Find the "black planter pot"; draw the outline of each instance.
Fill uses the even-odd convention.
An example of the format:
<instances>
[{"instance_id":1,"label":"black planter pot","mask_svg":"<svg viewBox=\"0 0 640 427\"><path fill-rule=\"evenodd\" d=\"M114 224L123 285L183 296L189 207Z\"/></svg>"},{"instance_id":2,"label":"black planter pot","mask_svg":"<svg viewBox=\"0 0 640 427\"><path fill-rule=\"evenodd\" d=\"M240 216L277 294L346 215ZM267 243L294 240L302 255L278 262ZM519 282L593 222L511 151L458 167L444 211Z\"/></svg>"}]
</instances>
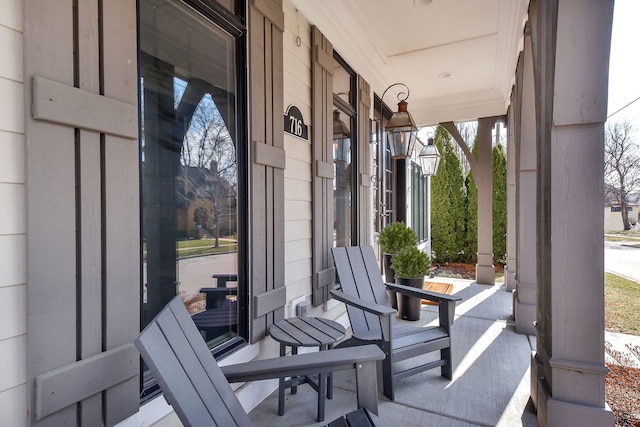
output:
<instances>
[{"instance_id":1,"label":"black planter pot","mask_svg":"<svg viewBox=\"0 0 640 427\"><path fill-rule=\"evenodd\" d=\"M398 314L401 319L405 320L416 321L420 319L421 306L422 306L421 298L411 297L402 294L398 294L397 302L398 306ZM422 289L424 284L424 277L416 278L402 278L396 277L395 283L416 288Z\"/></svg>"},{"instance_id":2,"label":"black planter pot","mask_svg":"<svg viewBox=\"0 0 640 427\"><path fill-rule=\"evenodd\" d=\"M388 254L384 253L383 256L383 261L385 278L385 282L390 283L395 283L395 273L391 266L392 259L395 254ZM392 308L397 309L397 301L396 292L389 290L387 290L388 297L390 301Z\"/></svg>"}]
</instances>

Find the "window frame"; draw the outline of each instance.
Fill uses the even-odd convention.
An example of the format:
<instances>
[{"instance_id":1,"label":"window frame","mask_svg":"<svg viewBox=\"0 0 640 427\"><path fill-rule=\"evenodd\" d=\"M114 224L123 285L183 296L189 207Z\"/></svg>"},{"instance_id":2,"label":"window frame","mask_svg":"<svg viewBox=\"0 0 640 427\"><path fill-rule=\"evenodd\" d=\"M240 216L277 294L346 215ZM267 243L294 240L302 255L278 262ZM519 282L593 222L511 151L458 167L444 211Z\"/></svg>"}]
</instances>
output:
<instances>
[{"instance_id":1,"label":"window frame","mask_svg":"<svg viewBox=\"0 0 640 427\"><path fill-rule=\"evenodd\" d=\"M419 243L427 241L429 237L428 228L428 217L429 212L428 199L428 190L429 180L427 176L422 175L422 170L416 163L411 162L411 219L411 227L417 233Z\"/></svg>"},{"instance_id":2,"label":"window frame","mask_svg":"<svg viewBox=\"0 0 640 427\"><path fill-rule=\"evenodd\" d=\"M357 100L358 86L357 74L339 54L334 49L333 54L333 59L349 76L349 95L347 101L340 97L341 93L336 93L333 90L333 103L332 108L337 109L350 118L351 142L350 162L351 172L349 178L351 196L350 205L351 212L350 237L351 244L358 242L359 218L359 198L357 197L359 164L358 162L359 142L358 128L357 124L358 118ZM336 202L334 194L334 207ZM336 243L335 238L333 243Z\"/></svg>"},{"instance_id":3,"label":"window frame","mask_svg":"<svg viewBox=\"0 0 640 427\"><path fill-rule=\"evenodd\" d=\"M245 2L237 1L235 15L214 0L172 0L204 18L212 25L216 26L234 39L236 80L235 114L237 178L237 211L238 245L237 249L238 265L238 320L236 336L210 349L212 354L218 360L249 344L250 307L250 284L248 278L248 267L250 239L248 210L249 202L249 187L250 173L248 127L248 87L247 64L248 60L247 43L246 11ZM144 326L143 291L144 284L143 275L143 228L144 220L142 212L143 200L143 153L140 149L139 157L140 189L140 261L140 330ZM161 391L155 379L144 384L143 364L140 364L140 403L142 404L156 397ZM142 50L140 44L140 0L138 0L137 13L138 37L138 104L139 113L143 112L141 79L142 73ZM141 145L143 132L141 120L139 130Z\"/></svg>"}]
</instances>

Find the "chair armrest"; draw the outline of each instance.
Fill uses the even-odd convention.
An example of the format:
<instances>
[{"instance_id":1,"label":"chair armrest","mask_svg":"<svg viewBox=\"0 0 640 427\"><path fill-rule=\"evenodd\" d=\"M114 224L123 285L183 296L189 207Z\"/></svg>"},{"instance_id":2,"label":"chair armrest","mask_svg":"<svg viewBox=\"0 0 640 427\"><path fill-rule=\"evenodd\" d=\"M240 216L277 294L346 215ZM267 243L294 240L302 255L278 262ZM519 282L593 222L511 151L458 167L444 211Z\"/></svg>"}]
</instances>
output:
<instances>
[{"instance_id":1,"label":"chair armrest","mask_svg":"<svg viewBox=\"0 0 640 427\"><path fill-rule=\"evenodd\" d=\"M450 330L450 325L454 324L456 302L462 300L462 298L458 296L428 291L419 288L415 288L408 286L389 283L386 283L388 289L398 292L404 295L430 300L438 303L439 309L439 323L449 334Z\"/></svg>"},{"instance_id":2,"label":"chair armrest","mask_svg":"<svg viewBox=\"0 0 640 427\"><path fill-rule=\"evenodd\" d=\"M358 364L377 361L385 358L384 352L376 345L372 345L335 349L319 352L306 353L276 358L260 360L220 367L229 382L240 382L271 379L289 376L309 375L321 372L329 372L352 369Z\"/></svg>"},{"instance_id":3,"label":"chair armrest","mask_svg":"<svg viewBox=\"0 0 640 427\"><path fill-rule=\"evenodd\" d=\"M386 283L387 289L401 293L405 295L425 299L436 302L447 301L459 301L463 299L458 296L429 291L423 289L402 285L391 283Z\"/></svg>"},{"instance_id":4,"label":"chair armrest","mask_svg":"<svg viewBox=\"0 0 640 427\"><path fill-rule=\"evenodd\" d=\"M380 316L389 316L396 313L398 311L390 307L385 306L373 303L366 302L362 300L349 295L340 291L332 290L330 292L333 297L342 302L349 305L363 310L370 313Z\"/></svg>"},{"instance_id":5,"label":"chair armrest","mask_svg":"<svg viewBox=\"0 0 640 427\"><path fill-rule=\"evenodd\" d=\"M356 391L358 408L365 408L378 415L377 368L377 362L385 358L384 352L375 344L368 345L322 351L254 361L240 364L222 367L223 374L227 377L229 382L240 382L317 374L344 370L355 369L356 375Z\"/></svg>"},{"instance_id":6,"label":"chair armrest","mask_svg":"<svg viewBox=\"0 0 640 427\"><path fill-rule=\"evenodd\" d=\"M232 295L237 294L237 288L219 287L204 287L199 289L199 292L202 293L209 294L209 293L213 294L217 294Z\"/></svg>"}]
</instances>

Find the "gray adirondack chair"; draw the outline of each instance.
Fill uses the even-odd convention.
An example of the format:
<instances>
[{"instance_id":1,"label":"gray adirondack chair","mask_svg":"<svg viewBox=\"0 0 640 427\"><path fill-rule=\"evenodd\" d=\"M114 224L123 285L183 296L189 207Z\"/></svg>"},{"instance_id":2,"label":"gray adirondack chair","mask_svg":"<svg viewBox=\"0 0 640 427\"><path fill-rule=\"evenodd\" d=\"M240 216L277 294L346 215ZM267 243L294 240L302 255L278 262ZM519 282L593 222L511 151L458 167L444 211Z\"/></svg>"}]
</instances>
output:
<instances>
[{"instance_id":1,"label":"gray adirondack chair","mask_svg":"<svg viewBox=\"0 0 640 427\"><path fill-rule=\"evenodd\" d=\"M334 247L332 253L341 291L331 290L333 297L346 304L352 330L352 337L340 343L335 347L343 347L375 343L385 352L386 356L382 363L383 394L390 399L394 399L393 381L427 370L440 367L442 376L451 379L453 370L451 352L451 325L453 324L456 302L462 298L396 284L384 283L372 246ZM395 317L396 310L392 308L386 290L388 289L407 295L437 302L439 307L439 325L435 327L419 327L403 324L396 324ZM394 363L436 351L440 351L440 359L412 367L394 373Z\"/></svg>"},{"instance_id":2,"label":"gray adirondack chair","mask_svg":"<svg viewBox=\"0 0 640 427\"><path fill-rule=\"evenodd\" d=\"M184 425L201 427L214 426L252 426L250 420L228 382L241 382L356 369L357 399L359 409L330 423L331 426L348 425L379 425L376 386L376 362L384 358L384 353L374 345L359 349L354 348L311 353L249 362L220 368L214 359L180 299L176 296L136 338L135 344L163 391L165 398L173 407Z\"/></svg>"}]
</instances>

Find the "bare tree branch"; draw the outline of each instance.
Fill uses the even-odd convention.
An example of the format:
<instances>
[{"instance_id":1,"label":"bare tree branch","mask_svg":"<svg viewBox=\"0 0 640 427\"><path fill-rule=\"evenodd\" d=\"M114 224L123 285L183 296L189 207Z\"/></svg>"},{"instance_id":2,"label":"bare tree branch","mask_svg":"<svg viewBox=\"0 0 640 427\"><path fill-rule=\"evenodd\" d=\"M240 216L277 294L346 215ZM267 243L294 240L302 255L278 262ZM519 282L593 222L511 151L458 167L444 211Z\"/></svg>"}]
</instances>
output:
<instances>
[{"instance_id":1,"label":"bare tree branch","mask_svg":"<svg viewBox=\"0 0 640 427\"><path fill-rule=\"evenodd\" d=\"M634 127L632 122L626 120L619 122L608 123L605 130L605 145L604 172L606 196L620 206L624 229L630 229L627 207L629 202L629 195L640 188L640 154L638 146L633 138Z\"/></svg>"}]
</instances>

